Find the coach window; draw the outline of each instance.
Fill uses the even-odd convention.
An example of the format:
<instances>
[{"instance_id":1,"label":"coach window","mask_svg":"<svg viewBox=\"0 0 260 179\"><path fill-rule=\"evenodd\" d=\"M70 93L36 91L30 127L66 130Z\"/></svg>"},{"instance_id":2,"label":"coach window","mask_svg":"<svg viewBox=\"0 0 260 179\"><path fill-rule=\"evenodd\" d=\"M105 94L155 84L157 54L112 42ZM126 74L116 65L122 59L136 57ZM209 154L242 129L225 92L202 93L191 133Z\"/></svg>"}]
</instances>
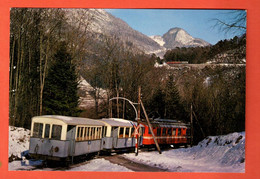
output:
<instances>
[{"instance_id":1,"label":"coach window","mask_svg":"<svg viewBox=\"0 0 260 179\"><path fill-rule=\"evenodd\" d=\"M165 136L166 134L166 128L163 128L163 133L162 131L163 134L161 135Z\"/></svg>"},{"instance_id":2,"label":"coach window","mask_svg":"<svg viewBox=\"0 0 260 179\"><path fill-rule=\"evenodd\" d=\"M125 133L125 137L128 138L129 136L129 134L130 130L129 132L130 128L126 127Z\"/></svg>"},{"instance_id":3,"label":"coach window","mask_svg":"<svg viewBox=\"0 0 260 179\"><path fill-rule=\"evenodd\" d=\"M167 131L168 135L172 135L172 128L168 128L168 133Z\"/></svg>"},{"instance_id":4,"label":"coach window","mask_svg":"<svg viewBox=\"0 0 260 179\"><path fill-rule=\"evenodd\" d=\"M178 136L182 135L181 134L181 128L178 128Z\"/></svg>"},{"instance_id":5,"label":"coach window","mask_svg":"<svg viewBox=\"0 0 260 179\"><path fill-rule=\"evenodd\" d=\"M119 132L119 136L117 137L122 138L123 138L124 132L124 127L120 127Z\"/></svg>"},{"instance_id":6,"label":"coach window","mask_svg":"<svg viewBox=\"0 0 260 179\"><path fill-rule=\"evenodd\" d=\"M133 127L131 127L131 133L130 131L131 137L134 137L135 128Z\"/></svg>"},{"instance_id":7,"label":"coach window","mask_svg":"<svg viewBox=\"0 0 260 179\"><path fill-rule=\"evenodd\" d=\"M34 123L33 136L34 137L36 137L41 138L42 136L43 128L43 124L41 123Z\"/></svg>"},{"instance_id":8,"label":"coach window","mask_svg":"<svg viewBox=\"0 0 260 179\"><path fill-rule=\"evenodd\" d=\"M44 138L49 138L50 128L50 124L45 124L45 127Z\"/></svg>"},{"instance_id":9,"label":"coach window","mask_svg":"<svg viewBox=\"0 0 260 179\"><path fill-rule=\"evenodd\" d=\"M91 126L89 129L89 140L93 139L92 138L92 135L93 129Z\"/></svg>"},{"instance_id":10,"label":"coach window","mask_svg":"<svg viewBox=\"0 0 260 179\"><path fill-rule=\"evenodd\" d=\"M173 129L173 131L172 135L175 136L176 134L176 129Z\"/></svg>"},{"instance_id":11,"label":"coach window","mask_svg":"<svg viewBox=\"0 0 260 179\"><path fill-rule=\"evenodd\" d=\"M157 136L161 136L161 128L157 128Z\"/></svg>"},{"instance_id":12,"label":"coach window","mask_svg":"<svg viewBox=\"0 0 260 179\"><path fill-rule=\"evenodd\" d=\"M84 133L83 140L87 140L88 133L88 129L89 128L85 127L85 132Z\"/></svg>"},{"instance_id":13,"label":"coach window","mask_svg":"<svg viewBox=\"0 0 260 179\"><path fill-rule=\"evenodd\" d=\"M100 130L101 132L100 128L101 127L97 127L96 139L100 139Z\"/></svg>"},{"instance_id":14,"label":"coach window","mask_svg":"<svg viewBox=\"0 0 260 179\"><path fill-rule=\"evenodd\" d=\"M95 138L96 132L96 128L94 127L92 127L92 136L91 137L93 141Z\"/></svg>"},{"instance_id":15,"label":"coach window","mask_svg":"<svg viewBox=\"0 0 260 179\"><path fill-rule=\"evenodd\" d=\"M102 136L105 137L106 137L107 128L108 127L104 126L102 128Z\"/></svg>"},{"instance_id":16,"label":"coach window","mask_svg":"<svg viewBox=\"0 0 260 179\"><path fill-rule=\"evenodd\" d=\"M82 127L78 127L77 132L77 141L81 140L81 139L82 135L81 137L82 133Z\"/></svg>"},{"instance_id":17,"label":"coach window","mask_svg":"<svg viewBox=\"0 0 260 179\"><path fill-rule=\"evenodd\" d=\"M61 135L62 127L61 125L53 125L52 128L52 133L51 138L53 139L60 140L61 139Z\"/></svg>"}]
</instances>

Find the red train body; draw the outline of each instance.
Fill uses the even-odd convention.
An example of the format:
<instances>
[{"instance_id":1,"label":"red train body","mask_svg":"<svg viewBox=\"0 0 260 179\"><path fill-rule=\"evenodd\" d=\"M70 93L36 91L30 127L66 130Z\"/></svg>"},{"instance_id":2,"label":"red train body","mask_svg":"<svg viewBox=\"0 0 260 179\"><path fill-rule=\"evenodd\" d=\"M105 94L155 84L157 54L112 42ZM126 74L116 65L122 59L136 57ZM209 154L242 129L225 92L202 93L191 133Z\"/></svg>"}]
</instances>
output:
<instances>
[{"instance_id":1,"label":"red train body","mask_svg":"<svg viewBox=\"0 0 260 179\"><path fill-rule=\"evenodd\" d=\"M170 62L166 62L166 64L170 65L171 64L188 64L188 61L168 61Z\"/></svg>"},{"instance_id":2,"label":"red train body","mask_svg":"<svg viewBox=\"0 0 260 179\"><path fill-rule=\"evenodd\" d=\"M190 144L191 138L190 133L190 129L189 125L186 124L178 121L172 120L165 120L162 119L151 122L152 126L153 132L159 145L186 145ZM144 126L143 139L143 144L144 146L155 145L154 140L152 135L146 122L141 124Z\"/></svg>"}]
</instances>

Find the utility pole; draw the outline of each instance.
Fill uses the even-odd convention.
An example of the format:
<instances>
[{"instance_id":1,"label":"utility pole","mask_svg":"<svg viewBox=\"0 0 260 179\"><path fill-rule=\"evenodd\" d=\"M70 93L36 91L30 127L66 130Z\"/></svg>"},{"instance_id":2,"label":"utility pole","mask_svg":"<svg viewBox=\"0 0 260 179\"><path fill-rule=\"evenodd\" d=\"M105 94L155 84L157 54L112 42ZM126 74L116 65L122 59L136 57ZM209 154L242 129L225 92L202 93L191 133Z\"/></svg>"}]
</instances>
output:
<instances>
[{"instance_id":1,"label":"utility pole","mask_svg":"<svg viewBox=\"0 0 260 179\"><path fill-rule=\"evenodd\" d=\"M136 139L135 142L136 140L135 149L135 156L139 155L138 154L139 137L139 131L138 133L140 120L141 106L140 107L141 103L141 88L139 85L138 90L138 110L137 123L137 127L134 129L138 131L135 131L135 135Z\"/></svg>"},{"instance_id":2,"label":"utility pole","mask_svg":"<svg viewBox=\"0 0 260 179\"><path fill-rule=\"evenodd\" d=\"M190 135L191 139L190 137L191 140L190 142L192 147L193 143L193 115L192 117L193 109L192 104L191 102L190 113L190 126L191 134L190 132L191 137Z\"/></svg>"},{"instance_id":3,"label":"utility pole","mask_svg":"<svg viewBox=\"0 0 260 179\"><path fill-rule=\"evenodd\" d=\"M152 135L156 146L159 153L160 155L161 153L161 151L158 143L153 132L151 123L150 122L147 114L143 104L142 101L140 101L141 103L142 108L144 112L147 123Z\"/></svg>"}]
</instances>

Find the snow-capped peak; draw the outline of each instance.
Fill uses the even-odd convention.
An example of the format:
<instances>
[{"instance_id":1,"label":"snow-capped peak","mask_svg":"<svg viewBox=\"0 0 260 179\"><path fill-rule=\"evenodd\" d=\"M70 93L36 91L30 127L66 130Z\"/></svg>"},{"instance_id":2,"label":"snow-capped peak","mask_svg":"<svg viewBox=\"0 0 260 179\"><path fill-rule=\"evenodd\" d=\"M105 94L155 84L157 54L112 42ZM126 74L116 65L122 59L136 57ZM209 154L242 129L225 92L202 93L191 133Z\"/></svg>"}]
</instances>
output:
<instances>
[{"instance_id":1,"label":"snow-capped peak","mask_svg":"<svg viewBox=\"0 0 260 179\"><path fill-rule=\"evenodd\" d=\"M178 27L174 27L176 28L172 28L166 33L162 36L157 35L153 36L150 36L150 38L154 40L156 42L162 47L166 48L167 49L172 49L178 47L190 47L201 46L205 46L210 45L209 43L203 40L196 38L193 37L187 32L183 29Z\"/></svg>"}]
</instances>

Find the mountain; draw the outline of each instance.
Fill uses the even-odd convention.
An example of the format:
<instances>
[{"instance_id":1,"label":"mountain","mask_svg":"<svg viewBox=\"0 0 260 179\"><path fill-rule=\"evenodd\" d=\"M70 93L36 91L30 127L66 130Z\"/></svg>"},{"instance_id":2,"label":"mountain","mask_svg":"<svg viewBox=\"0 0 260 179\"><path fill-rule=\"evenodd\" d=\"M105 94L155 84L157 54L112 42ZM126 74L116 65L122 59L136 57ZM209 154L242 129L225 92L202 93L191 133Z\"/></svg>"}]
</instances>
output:
<instances>
[{"instance_id":1,"label":"mountain","mask_svg":"<svg viewBox=\"0 0 260 179\"><path fill-rule=\"evenodd\" d=\"M162 36L157 35L155 36L151 36L150 38L157 42L161 47L163 47L168 50L169 49L173 49L177 47L188 47L207 46L211 44L201 39L192 37L191 35L187 33L184 29L176 27L174 28L172 28L166 33Z\"/></svg>"},{"instance_id":2,"label":"mountain","mask_svg":"<svg viewBox=\"0 0 260 179\"><path fill-rule=\"evenodd\" d=\"M68 10L69 16L74 15L80 12L80 14L85 13L89 13L88 17L91 17L90 23L86 22L87 23L89 23L89 30L95 33L101 34L109 36L114 36L118 38L124 42L129 46L134 46L148 54L154 53L155 51L162 50L163 48L151 38L145 35L140 32L133 29L125 22L119 18L117 18L111 14L102 9L76 9L78 10L72 9L74 10Z\"/></svg>"},{"instance_id":3,"label":"mountain","mask_svg":"<svg viewBox=\"0 0 260 179\"><path fill-rule=\"evenodd\" d=\"M148 54L155 54L162 57L167 50L172 49L178 47L185 47L206 46L211 44L201 39L195 38L190 35L184 30L180 28L172 28L166 33L162 36L156 35L158 36L153 36L149 37L136 30L132 28L124 21L114 16L103 9L67 9L68 17L76 16L78 14L88 14L85 23L89 23L89 30L95 33L101 34L109 36L114 36L118 38L124 42L129 46L133 46L144 52Z\"/></svg>"}]
</instances>

